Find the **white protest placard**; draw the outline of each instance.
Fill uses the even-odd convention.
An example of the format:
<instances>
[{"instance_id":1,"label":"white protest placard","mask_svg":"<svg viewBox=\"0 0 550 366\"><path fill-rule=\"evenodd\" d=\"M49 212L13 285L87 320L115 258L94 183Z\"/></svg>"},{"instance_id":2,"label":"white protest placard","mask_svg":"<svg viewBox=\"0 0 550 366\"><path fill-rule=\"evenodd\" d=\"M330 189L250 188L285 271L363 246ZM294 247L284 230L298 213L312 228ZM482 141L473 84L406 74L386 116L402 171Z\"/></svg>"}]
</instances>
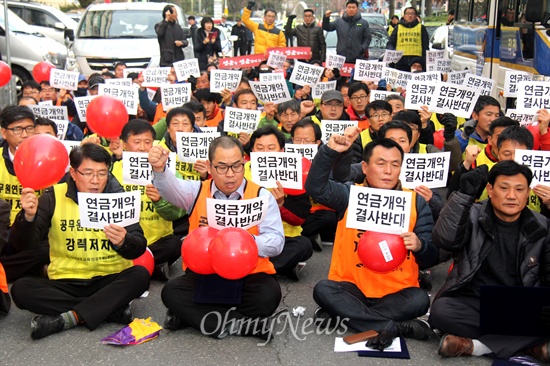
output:
<instances>
[{"instance_id":1,"label":"white protest placard","mask_svg":"<svg viewBox=\"0 0 550 366\"><path fill-rule=\"evenodd\" d=\"M355 65L354 80L365 81L377 81L383 78L383 69L385 68L385 64L381 62L375 61L371 61L361 60L357 59Z\"/></svg>"},{"instance_id":2,"label":"white protest placard","mask_svg":"<svg viewBox=\"0 0 550 366\"><path fill-rule=\"evenodd\" d=\"M149 68L142 70L142 75L144 79L142 83L142 87L159 87L170 82L168 80L168 75L170 72L171 67L157 67L155 68Z\"/></svg>"},{"instance_id":3,"label":"white protest placard","mask_svg":"<svg viewBox=\"0 0 550 366\"><path fill-rule=\"evenodd\" d=\"M427 71L438 71L442 73L447 73L451 72L451 60L449 59L437 59L434 64L428 64L427 67Z\"/></svg>"},{"instance_id":4,"label":"white protest placard","mask_svg":"<svg viewBox=\"0 0 550 366\"><path fill-rule=\"evenodd\" d=\"M67 120L54 120L57 126L57 138L60 140L65 140L66 135L68 128L70 122Z\"/></svg>"},{"instance_id":5,"label":"white protest placard","mask_svg":"<svg viewBox=\"0 0 550 366\"><path fill-rule=\"evenodd\" d=\"M291 98L286 81L282 80L283 81L259 82L261 81L256 82L252 81L249 82L252 90L257 99L263 103L269 102L273 102L274 104L278 104L282 103L291 99Z\"/></svg>"},{"instance_id":6,"label":"white protest placard","mask_svg":"<svg viewBox=\"0 0 550 366\"><path fill-rule=\"evenodd\" d=\"M150 99L148 100L153 100L155 96L157 91L152 89L147 88L146 90L148 98Z\"/></svg>"},{"instance_id":7,"label":"white protest placard","mask_svg":"<svg viewBox=\"0 0 550 366\"><path fill-rule=\"evenodd\" d=\"M505 116L506 114L506 116L518 121L522 126L527 126L538 121L538 115L536 114L530 114L522 113L516 109L507 109Z\"/></svg>"},{"instance_id":8,"label":"white protest placard","mask_svg":"<svg viewBox=\"0 0 550 366\"><path fill-rule=\"evenodd\" d=\"M299 154L303 157L307 158L308 160L312 161L315 156L317 153L318 149L318 145L316 144L296 144L286 143L285 146L285 152L291 153L295 153Z\"/></svg>"},{"instance_id":9,"label":"white protest placard","mask_svg":"<svg viewBox=\"0 0 550 366\"><path fill-rule=\"evenodd\" d=\"M429 188L433 188L446 187L450 161L450 152L442 152L426 154L405 153L399 179L404 188L414 189L418 186L423 185Z\"/></svg>"},{"instance_id":10,"label":"white protest placard","mask_svg":"<svg viewBox=\"0 0 550 366\"><path fill-rule=\"evenodd\" d=\"M133 87L128 87L113 85L99 84L98 89L98 95L109 95L123 102L129 115L137 115L139 101L138 88Z\"/></svg>"},{"instance_id":11,"label":"white protest placard","mask_svg":"<svg viewBox=\"0 0 550 366\"><path fill-rule=\"evenodd\" d=\"M50 86L54 88L60 89L73 90L78 90L78 80L79 74L78 72L68 71L57 69L52 69L50 75Z\"/></svg>"},{"instance_id":12,"label":"white protest placard","mask_svg":"<svg viewBox=\"0 0 550 366\"><path fill-rule=\"evenodd\" d=\"M544 81L522 81L517 84L517 109L525 113L535 113L541 109L550 109L550 82Z\"/></svg>"},{"instance_id":13,"label":"white protest placard","mask_svg":"<svg viewBox=\"0 0 550 366\"><path fill-rule=\"evenodd\" d=\"M62 140L61 142L65 147L67 151L68 156L70 153L75 147L80 146L81 142L82 141L76 141ZM70 161L69 161L65 170L67 172L69 171L70 165Z\"/></svg>"},{"instance_id":14,"label":"white protest placard","mask_svg":"<svg viewBox=\"0 0 550 366\"><path fill-rule=\"evenodd\" d=\"M411 73L412 79L412 81L429 81L438 82L442 80L441 77L441 73L437 71L434 71L430 72Z\"/></svg>"},{"instance_id":15,"label":"white protest placard","mask_svg":"<svg viewBox=\"0 0 550 366\"><path fill-rule=\"evenodd\" d=\"M488 78L476 75L470 74L466 75L462 85L470 88L478 90L481 95L485 95L490 96L492 92L495 85L495 80Z\"/></svg>"},{"instance_id":16,"label":"white protest placard","mask_svg":"<svg viewBox=\"0 0 550 366\"><path fill-rule=\"evenodd\" d=\"M261 112L258 110L252 110L230 107L226 107L225 113L224 124L224 132L233 132L237 133L242 132L251 133L256 129L261 117Z\"/></svg>"},{"instance_id":17,"label":"white protest placard","mask_svg":"<svg viewBox=\"0 0 550 366\"><path fill-rule=\"evenodd\" d=\"M123 151L122 156L122 164L123 184L140 185L144 186L152 183L153 175L153 171L148 159L148 153L144 152L135 152ZM170 152L166 166L166 170L175 174L176 160L176 153Z\"/></svg>"},{"instance_id":18,"label":"white protest placard","mask_svg":"<svg viewBox=\"0 0 550 366\"><path fill-rule=\"evenodd\" d=\"M422 106L429 106L433 98L437 83L430 81L425 82L415 81L411 81L408 86L407 92L405 98L405 103L404 108L410 110L420 110Z\"/></svg>"},{"instance_id":19,"label":"white protest placard","mask_svg":"<svg viewBox=\"0 0 550 366\"><path fill-rule=\"evenodd\" d=\"M404 52L403 51L389 50L385 50L383 60L384 63L397 63L402 57Z\"/></svg>"},{"instance_id":20,"label":"white protest placard","mask_svg":"<svg viewBox=\"0 0 550 366\"><path fill-rule=\"evenodd\" d=\"M217 126L213 127L205 126L203 127L199 127L201 132L210 133L217 132Z\"/></svg>"},{"instance_id":21,"label":"white protest placard","mask_svg":"<svg viewBox=\"0 0 550 366\"><path fill-rule=\"evenodd\" d=\"M252 152L250 156L252 179L254 183L267 188L277 188L276 181L279 181L283 188L296 189L303 189L302 174L302 156L296 153L276 152Z\"/></svg>"},{"instance_id":22,"label":"white protest placard","mask_svg":"<svg viewBox=\"0 0 550 366\"><path fill-rule=\"evenodd\" d=\"M211 198L207 198L207 214L208 226L220 230L229 227L237 227L246 230L263 222L268 212L268 196L263 196L252 199L234 200L220 200Z\"/></svg>"},{"instance_id":23,"label":"white protest placard","mask_svg":"<svg viewBox=\"0 0 550 366\"><path fill-rule=\"evenodd\" d=\"M322 142L327 143L330 138L331 134L336 134L343 135L346 128L351 126L358 127L358 121L351 121L329 120L321 120Z\"/></svg>"},{"instance_id":24,"label":"white protest placard","mask_svg":"<svg viewBox=\"0 0 550 366\"><path fill-rule=\"evenodd\" d=\"M332 54L328 54L327 56L326 54L326 59L325 68L332 69L337 68L335 69L340 69L344 66L345 60L345 56L343 56Z\"/></svg>"},{"instance_id":25,"label":"white protest placard","mask_svg":"<svg viewBox=\"0 0 550 366\"><path fill-rule=\"evenodd\" d=\"M282 73L277 72L274 72L270 73L260 73L259 76L259 81L261 82L280 81L284 81L284 74Z\"/></svg>"},{"instance_id":26,"label":"white protest placard","mask_svg":"<svg viewBox=\"0 0 550 366\"><path fill-rule=\"evenodd\" d=\"M533 187L539 184L546 185L546 186L550 185L550 151L515 149L515 162L528 166L531 170L533 174L533 178L530 186Z\"/></svg>"},{"instance_id":27,"label":"white protest placard","mask_svg":"<svg viewBox=\"0 0 550 366\"><path fill-rule=\"evenodd\" d=\"M120 86L131 87L133 84L131 79L129 78L116 78L112 79L109 78L105 79L105 84L110 85L115 85Z\"/></svg>"},{"instance_id":28,"label":"white protest placard","mask_svg":"<svg viewBox=\"0 0 550 366\"><path fill-rule=\"evenodd\" d=\"M44 101L40 101L39 100L38 105L43 106L53 106L53 101L51 100L48 100Z\"/></svg>"},{"instance_id":29,"label":"white protest placard","mask_svg":"<svg viewBox=\"0 0 550 366\"><path fill-rule=\"evenodd\" d=\"M426 64L435 64L437 59L443 59L444 57L444 50L430 50L426 51Z\"/></svg>"},{"instance_id":30,"label":"white protest placard","mask_svg":"<svg viewBox=\"0 0 550 366\"><path fill-rule=\"evenodd\" d=\"M86 114L87 108L89 104L97 95L89 95L91 96L80 97L76 97L74 98L74 102L76 107L78 116L81 122L86 122Z\"/></svg>"},{"instance_id":31,"label":"white protest placard","mask_svg":"<svg viewBox=\"0 0 550 366\"><path fill-rule=\"evenodd\" d=\"M39 105L29 105L30 109L34 112L35 118L39 117L46 118L56 121L63 120L69 120L68 115L68 111L66 106Z\"/></svg>"},{"instance_id":32,"label":"white protest placard","mask_svg":"<svg viewBox=\"0 0 550 366\"><path fill-rule=\"evenodd\" d=\"M395 234L399 234L409 231L410 213L412 201L412 192L372 188L352 185L350 191L346 227L356 229Z\"/></svg>"},{"instance_id":33,"label":"white protest placard","mask_svg":"<svg viewBox=\"0 0 550 366\"><path fill-rule=\"evenodd\" d=\"M380 90L371 90L370 93L370 102L372 102L376 100L385 100L387 96L392 95L401 95L397 92L393 92Z\"/></svg>"},{"instance_id":34,"label":"white protest placard","mask_svg":"<svg viewBox=\"0 0 550 366\"><path fill-rule=\"evenodd\" d=\"M176 132L176 145L179 162L194 163L198 160L208 160L208 151L210 143L222 134L218 132L205 132L201 133L191 132Z\"/></svg>"},{"instance_id":35,"label":"white protest placard","mask_svg":"<svg viewBox=\"0 0 550 366\"><path fill-rule=\"evenodd\" d=\"M130 68L126 67L128 68L123 69L123 76L124 78L128 78L128 75L131 73L136 73L138 74L145 69L141 68Z\"/></svg>"},{"instance_id":36,"label":"white protest placard","mask_svg":"<svg viewBox=\"0 0 550 366\"><path fill-rule=\"evenodd\" d=\"M191 100L191 83L183 83L181 84L173 84L165 85L161 86L161 95L163 110L166 111L174 107L179 107Z\"/></svg>"},{"instance_id":37,"label":"white protest placard","mask_svg":"<svg viewBox=\"0 0 550 366\"><path fill-rule=\"evenodd\" d=\"M235 92L237 89L242 77L242 71L238 70L221 70L215 69L210 71L210 91L214 93L218 93L225 89Z\"/></svg>"},{"instance_id":38,"label":"white protest placard","mask_svg":"<svg viewBox=\"0 0 550 366\"><path fill-rule=\"evenodd\" d=\"M393 88L400 87L406 89L408 81L412 80L412 73L398 70L392 68L384 67L382 74L382 79L386 79L387 85L391 85Z\"/></svg>"},{"instance_id":39,"label":"white protest placard","mask_svg":"<svg viewBox=\"0 0 550 366\"><path fill-rule=\"evenodd\" d=\"M332 81L315 83L312 87L311 90L311 94L313 99L320 99L325 91L331 90L335 90L336 88L336 80Z\"/></svg>"},{"instance_id":40,"label":"white protest placard","mask_svg":"<svg viewBox=\"0 0 550 366\"><path fill-rule=\"evenodd\" d=\"M447 82L452 83L452 84L463 85L464 80L466 76L466 75L470 73L469 70L462 70L464 71L450 72L449 71L447 78Z\"/></svg>"},{"instance_id":41,"label":"white protest placard","mask_svg":"<svg viewBox=\"0 0 550 366\"><path fill-rule=\"evenodd\" d=\"M270 52L267 61L267 65L275 69L279 69L283 68L285 62L287 58L288 57L284 54L279 53L275 52Z\"/></svg>"},{"instance_id":42,"label":"white protest placard","mask_svg":"<svg viewBox=\"0 0 550 366\"><path fill-rule=\"evenodd\" d=\"M141 201L140 191L131 191L120 193L88 193L78 192L78 196L80 219L80 225L82 228L103 229L106 225L113 224L123 227L139 222Z\"/></svg>"},{"instance_id":43,"label":"white protest placard","mask_svg":"<svg viewBox=\"0 0 550 366\"><path fill-rule=\"evenodd\" d=\"M479 94L476 90L463 86L447 83L437 83L431 102L429 105L429 111L439 113L453 113L456 117L470 118L478 98Z\"/></svg>"},{"instance_id":44,"label":"white protest placard","mask_svg":"<svg viewBox=\"0 0 550 366\"><path fill-rule=\"evenodd\" d=\"M505 73L504 85L503 94L504 97L517 97L517 83L524 81L531 81L533 76L531 73L520 71L515 71L507 70Z\"/></svg>"},{"instance_id":45,"label":"white protest placard","mask_svg":"<svg viewBox=\"0 0 550 366\"><path fill-rule=\"evenodd\" d=\"M191 76L200 77L200 70L197 57L190 59L174 62L173 65L176 75L178 81L182 81L186 80Z\"/></svg>"},{"instance_id":46,"label":"white protest placard","mask_svg":"<svg viewBox=\"0 0 550 366\"><path fill-rule=\"evenodd\" d=\"M309 84L310 86L319 82L321 78L324 71L323 67L307 64L296 60L289 82L295 84L304 86Z\"/></svg>"}]
</instances>

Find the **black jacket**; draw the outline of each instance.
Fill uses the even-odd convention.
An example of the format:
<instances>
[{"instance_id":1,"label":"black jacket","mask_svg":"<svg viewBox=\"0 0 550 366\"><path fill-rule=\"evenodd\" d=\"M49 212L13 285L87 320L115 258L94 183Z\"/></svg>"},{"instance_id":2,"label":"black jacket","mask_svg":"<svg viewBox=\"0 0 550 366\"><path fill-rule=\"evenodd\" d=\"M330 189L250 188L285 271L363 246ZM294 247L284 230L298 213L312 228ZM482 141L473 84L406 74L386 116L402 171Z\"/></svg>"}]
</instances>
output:
<instances>
[{"instance_id":1,"label":"black jacket","mask_svg":"<svg viewBox=\"0 0 550 366\"><path fill-rule=\"evenodd\" d=\"M358 59L365 59L366 57L365 53L368 49L371 41L371 32L368 22L362 18L360 12L353 17L349 17L346 13L342 18L337 18L334 22L330 22L330 18L325 16L323 17L322 28L326 31L332 31L336 30L338 39L337 50L337 54L346 57L346 63L354 63Z\"/></svg>"},{"instance_id":2,"label":"black jacket","mask_svg":"<svg viewBox=\"0 0 550 366\"><path fill-rule=\"evenodd\" d=\"M211 33L217 32L216 41L213 43L209 42L205 45L204 41L206 37L206 32L204 28L199 28L197 31L195 47L195 54L198 60L199 64L200 70L205 70L208 63L208 56L216 54L222 51L220 36L221 31L213 26Z\"/></svg>"},{"instance_id":3,"label":"black jacket","mask_svg":"<svg viewBox=\"0 0 550 366\"><path fill-rule=\"evenodd\" d=\"M155 25L155 32L157 33L157 37L160 49L160 66L169 66L175 62L180 61L185 59L183 51L183 47L188 47L188 42L181 27L178 22L168 22L163 20ZM178 47L175 45L175 41L181 41L184 45L182 47Z\"/></svg>"},{"instance_id":4,"label":"black jacket","mask_svg":"<svg viewBox=\"0 0 550 366\"><path fill-rule=\"evenodd\" d=\"M326 44L323 29L317 25L314 20L310 25L302 24L297 25L295 28L292 28L292 22L288 22L285 28L285 36L289 37L296 36L297 40L297 47L311 47L312 56L310 60L315 60L324 61L326 58Z\"/></svg>"}]
</instances>

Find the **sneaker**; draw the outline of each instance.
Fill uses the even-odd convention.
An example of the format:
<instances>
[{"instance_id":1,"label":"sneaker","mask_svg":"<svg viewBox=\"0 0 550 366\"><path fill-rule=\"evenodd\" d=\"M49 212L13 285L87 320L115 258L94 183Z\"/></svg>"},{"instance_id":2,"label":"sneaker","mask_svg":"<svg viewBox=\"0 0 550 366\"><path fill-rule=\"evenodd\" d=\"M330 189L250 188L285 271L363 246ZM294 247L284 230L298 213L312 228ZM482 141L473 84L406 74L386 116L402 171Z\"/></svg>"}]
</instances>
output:
<instances>
[{"instance_id":1,"label":"sneaker","mask_svg":"<svg viewBox=\"0 0 550 366\"><path fill-rule=\"evenodd\" d=\"M309 239L312 245L313 250L320 252L323 250L322 245L321 237L318 233L313 236L309 237Z\"/></svg>"},{"instance_id":2,"label":"sneaker","mask_svg":"<svg viewBox=\"0 0 550 366\"><path fill-rule=\"evenodd\" d=\"M550 353L549 355L550 342L546 342L530 348L524 351L528 355L533 357L540 361L545 362L545 363L550 362Z\"/></svg>"},{"instance_id":3,"label":"sneaker","mask_svg":"<svg viewBox=\"0 0 550 366\"><path fill-rule=\"evenodd\" d=\"M471 356L474 348L472 339L457 336L448 334L441 339L438 350L438 354L443 357L452 357Z\"/></svg>"},{"instance_id":4,"label":"sneaker","mask_svg":"<svg viewBox=\"0 0 550 366\"><path fill-rule=\"evenodd\" d=\"M132 322L134 318L132 312L131 308L129 304L127 304L117 310L109 315L106 319L107 323L108 322L123 324L127 325Z\"/></svg>"},{"instance_id":5,"label":"sneaker","mask_svg":"<svg viewBox=\"0 0 550 366\"><path fill-rule=\"evenodd\" d=\"M301 273L306 264L305 262L299 262L292 270L292 272L287 276L288 278L293 280L298 281L300 280L302 276Z\"/></svg>"},{"instance_id":6,"label":"sneaker","mask_svg":"<svg viewBox=\"0 0 550 366\"><path fill-rule=\"evenodd\" d=\"M187 325L183 320L174 314L168 309L166 313L165 319L163 324L163 328L169 330L173 331L185 328Z\"/></svg>"},{"instance_id":7,"label":"sneaker","mask_svg":"<svg viewBox=\"0 0 550 366\"><path fill-rule=\"evenodd\" d=\"M64 325L65 323L63 319L60 315L36 315L31 321L31 339L40 339L52 334L57 333L64 329Z\"/></svg>"},{"instance_id":8,"label":"sneaker","mask_svg":"<svg viewBox=\"0 0 550 366\"><path fill-rule=\"evenodd\" d=\"M432 330L427 322L423 320L418 319L408 320L409 321L398 322L397 326L402 337L415 339L420 340L425 340L431 338L434 334L433 330Z\"/></svg>"}]
</instances>

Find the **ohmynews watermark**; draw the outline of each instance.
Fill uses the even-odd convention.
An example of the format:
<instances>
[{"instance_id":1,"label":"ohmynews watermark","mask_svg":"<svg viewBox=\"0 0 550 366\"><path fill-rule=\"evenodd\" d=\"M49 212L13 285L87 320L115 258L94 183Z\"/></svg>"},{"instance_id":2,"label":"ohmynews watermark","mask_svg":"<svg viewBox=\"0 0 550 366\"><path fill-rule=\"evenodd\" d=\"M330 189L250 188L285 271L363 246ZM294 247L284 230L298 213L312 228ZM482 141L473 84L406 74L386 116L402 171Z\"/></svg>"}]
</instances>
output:
<instances>
[{"instance_id":1,"label":"ohmynews watermark","mask_svg":"<svg viewBox=\"0 0 550 366\"><path fill-rule=\"evenodd\" d=\"M243 318L237 319L233 318L229 319L229 313L237 309L233 306L223 314L217 311L213 311L206 314L201 320L200 329L203 334L211 336L218 333L220 338L229 335L251 335L260 337L266 340L262 343L257 343L257 346L265 346L274 336L283 334L288 326L289 330L295 339L299 341L305 341L308 335L329 335L335 332L340 336L346 333L348 329L346 322L350 319L337 317L330 320L330 324L326 325L327 319L297 316L299 317L293 317L289 311L285 311L270 317ZM207 331L205 328L205 321L215 321L217 325L213 330Z\"/></svg>"}]
</instances>

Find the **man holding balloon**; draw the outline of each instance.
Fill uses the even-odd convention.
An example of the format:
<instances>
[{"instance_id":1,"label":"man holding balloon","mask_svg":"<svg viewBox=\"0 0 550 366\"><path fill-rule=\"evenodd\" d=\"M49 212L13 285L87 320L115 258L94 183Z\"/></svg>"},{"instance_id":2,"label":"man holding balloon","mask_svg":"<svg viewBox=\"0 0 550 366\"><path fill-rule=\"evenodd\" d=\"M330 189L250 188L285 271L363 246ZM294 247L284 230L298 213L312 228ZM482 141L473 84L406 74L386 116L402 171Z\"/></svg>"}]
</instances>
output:
<instances>
[{"instance_id":1,"label":"man holding balloon","mask_svg":"<svg viewBox=\"0 0 550 366\"><path fill-rule=\"evenodd\" d=\"M154 146L149 153L149 160L154 172L153 183L163 197L173 204L189 212L189 237L196 235L208 226L207 211L207 199L224 200L244 200L260 197L268 198L264 221L248 229L227 228L218 232L204 233L202 239L187 243L187 237L182 249L184 265L188 267L185 275L171 280L162 290L162 299L168 310L164 325L167 329L174 330L190 326L211 337L222 338L228 335L252 335L267 339L270 330L264 328L243 329L235 324L249 320L261 321L266 326L269 322L269 318L276 310L281 298L281 289L274 276L275 270L269 258L281 253L284 243L284 233L277 203L271 193L244 178L244 150L239 141L232 137L222 136L212 141L209 147L208 171L212 178L203 182L178 179L171 173L164 170L170 151L162 146ZM255 250L231 250L232 246L240 247L251 240ZM199 257L202 249L204 254L202 261L195 262L193 258ZM185 255L189 250L197 255L191 257ZM199 248L209 241L209 248ZM246 272L242 271L243 266L247 268ZM209 260L212 267L206 265ZM221 319L228 320L220 324ZM193 244L190 249L187 244Z\"/></svg>"},{"instance_id":2,"label":"man holding balloon","mask_svg":"<svg viewBox=\"0 0 550 366\"><path fill-rule=\"evenodd\" d=\"M438 263L438 249L430 243L433 220L428 203L413 191L409 229L400 235L392 235L354 229L346 227L351 183L340 183L328 179L336 159L351 147L357 136L357 129L346 129L346 135L332 135L327 145L321 146L313 162L306 185L306 192L320 203L335 210L340 220L336 232L332 259L328 279L319 281L314 289L314 299L321 307L316 312L317 321L327 325L339 319L347 321L347 325L360 332L371 330L379 331L379 335L369 341L371 346L381 350L389 346L397 335L418 339L429 339L433 333L427 323L416 318L425 314L429 308L430 302L427 292L419 288L418 270L430 267ZM399 144L390 139L380 139L366 145L363 156L362 169L366 177L363 185L372 188L387 190L402 190L399 178L404 152ZM401 260L390 260L385 256L379 265L373 260L380 255L382 244L386 245L392 256Z\"/></svg>"}]
</instances>

